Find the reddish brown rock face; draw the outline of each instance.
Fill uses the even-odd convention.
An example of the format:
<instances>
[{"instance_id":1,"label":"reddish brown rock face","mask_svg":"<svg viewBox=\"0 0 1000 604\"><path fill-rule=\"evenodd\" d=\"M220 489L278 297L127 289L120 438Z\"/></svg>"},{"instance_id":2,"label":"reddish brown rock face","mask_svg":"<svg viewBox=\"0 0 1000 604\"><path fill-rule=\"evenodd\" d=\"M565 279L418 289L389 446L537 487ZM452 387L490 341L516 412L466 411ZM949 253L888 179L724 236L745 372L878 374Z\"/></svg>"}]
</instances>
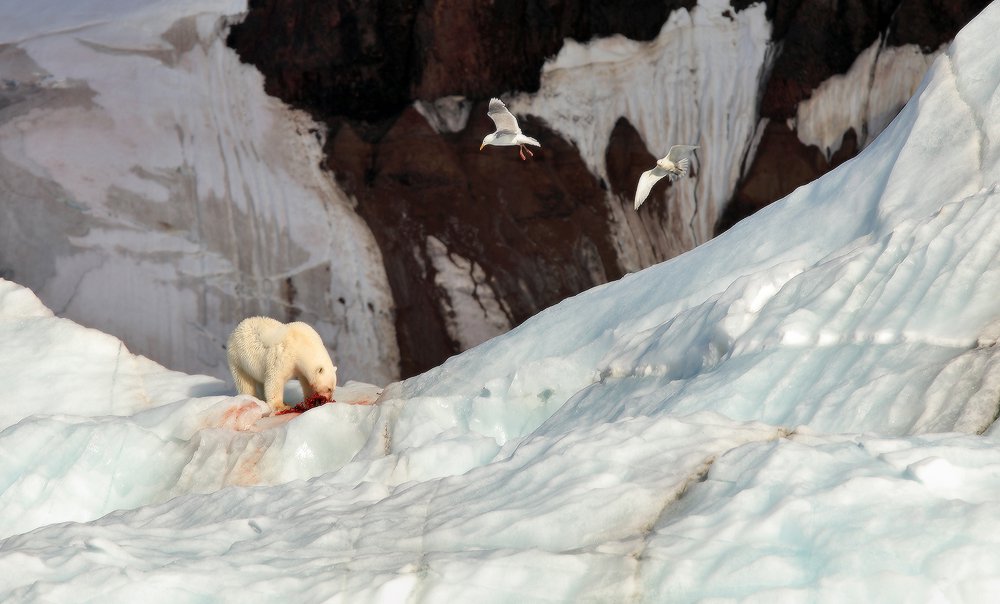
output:
<instances>
[{"instance_id":1,"label":"reddish brown rock face","mask_svg":"<svg viewBox=\"0 0 1000 604\"><path fill-rule=\"evenodd\" d=\"M527 162L520 159L516 147L489 147L479 150L482 135L492 130L492 123L486 116L486 102L474 106L468 128L456 134L436 134L416 110L408 107L376 141L366 143L357 131L365 127L342 120L328 145L329 162L344 189L358 200L358 211L372 227L383 253L397 306L397 328L404 374L412 374L428 368L458 351L445 330L443 292L437 291L434 267L427 250L429 236L438 239L453 254L476 261L486 274L487 283L508 308L512 326L563 298L620 275L614 250L607 236L604 191L571 147L539 123L522 119L522 126L543 144Z\"/></svg>"},{"instance_id":2,"label":"reddish brown rock face","mask_svg":"<svg viewBox=\"0 0 1000 604\"><path fill-rule=\"evenodd\" d=\"M479 147L482 136L494 129L484 112L490 96L538 89L541 67L569 38L581 40L618 33L635 40L653 40L673 10L694 6L694 0L606 2L541 1L343 0L252 0L246 21L232 29L230 44L265 75L267 92L311 113L329 126L327 164L343 188L358 201L358 211L378 239L396 304L396 323L404 378L438 364L461 347L446 330L449 311L427 248L431 236L454 254L478 264L513 326L559 300L621 275L637 259L644 266L689 250L695 243L680 209L668 203L670 183L660 183L637 214L631 207L637 176L655 161L632 126L623 119L616 125L607 149L607 184L589 172L573 145L540 122L522 118L522 128L543 143L534 158L522 163L515 148ZM784 123L825 79L848 70L860 52L883 35L889 44L916 43L930 51L948 40L989 2L929 0L771 0L765 3L779 52L760 92L759 117L771 118L755 156L746 159L743 177L718 224L718 231L819 176L857 152L851 134L830 162L815 148L804 145ZM474 100L469 123L457 133L437 133L413 107L414 100L430 101L456 94ZM752 4L746 0L733 0L734 12Z\"/></svg>"},{"instance_id":3,"label":"reddish brown rock face","mask_svg":"<svg viewBox=\"0 0 1000 604\"><path fill-rule=\"evenodd\" d=\"M817 147L803 144L795 132L787 127L784 122L769 122L765 128L757 153L745 177L738 186L732 199L726 207L717 224L717 232L723 232L744 218L792 192L797 188L814 180L859 153L856 134L851 130L845 135L840 148L828 161Z\"/></svg>"},{"instance_id":4,"label":"reddish brown rock face","mask_svg":"<svg viewBox=\"0 0 1000 604\"><path fill-rule=\"evenodd\" d=\"M456 93L481 100L513 90L537 90L543 62L559 50L566 38L582 40L619 33L636 40L654 39L671 11L694 6L695 0L630 0L623 2L598 2L510 0L499 2L483 0L454 1L434 0L338 0L311 2L304 0L250 0L248 17L231 31L230 43L246 62L256 65L265 76L267 92L318 116L342 116L370 120L393 117L414 99L432 100Z\"/></svg>"},{"instance_id":5,"label":"reddish brown rock face","mask_svg":"<svg viewBox=\"0 0 1000 604\"><path fill-rule=\"evenodd\" d=\"M782 45L763 93L760 116L780 120L794 116L798 103L809 98L817 86L832 76L846 72L860 53L883 35L891 45L919 44L927 53L951 40L959 29L989 4L989 0L956 1L936 0L767 0L767 16L773 23L772 38ZM732 3L741 9L754 3L746 0L736 0Z\"/></svg>"},{"instance_id":6,"label":"reddish brown rock face","mask_svg":"<svg viewBox=\"0 0 1000 604\"><path fill-rule=\"evenodd\" d=\"M768 1L767 11L774 24L772 37L783 45L763 91L760 116L770 118L755 156L718 222L716 232L721 233L740 220L828 172L859 152L856 132L847 132L840 150L828 161L818 149L802 143L795 132L785 125L785 120L795 117L798 104L811 96L816 87L829 78L847 71L860 53L882 36L889 45L917 44L928 53L951 40L958 31L988 5L990 1L951 2L936 0L895 0L830 2L826 0L799 0L790 2Z\"/></svg>"}]
</instances>

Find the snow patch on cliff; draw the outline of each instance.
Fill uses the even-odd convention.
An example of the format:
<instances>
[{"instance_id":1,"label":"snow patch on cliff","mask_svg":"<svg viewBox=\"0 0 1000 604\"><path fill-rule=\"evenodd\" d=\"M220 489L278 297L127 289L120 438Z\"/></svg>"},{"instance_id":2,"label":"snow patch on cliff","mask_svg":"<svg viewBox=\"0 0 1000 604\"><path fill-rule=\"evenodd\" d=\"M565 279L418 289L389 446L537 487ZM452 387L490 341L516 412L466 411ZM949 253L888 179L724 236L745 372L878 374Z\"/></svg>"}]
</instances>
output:
<instances>
[{"instance_id":1,"label":"snow patch on cliff","mask_svg":"<svg viewBox=\"0 0 1000 604\"><path fill-rule=\"evenodd\" d=\"M768 62L770 26L762 3L737 12L724 0L704 0L690 10L673 11L655 41L637 42L618 35L581 44L568 39L558 54L543 66L539 92L515 96L509 104L513 113L538 116L574 143L593 174L607 180L606 149L616 121L623 116L636 128L652 155L662 158L673 144L698 144L697 179L682 179L673 185L671 203L683 203L695 244L709 240L722 203L730 198L740 174L743 151L754 136L760 78Z\"/></svg>"},{"instance_id":2,"label":"snow patch on cliff","mask_svg":"<svg viewBox=\"0 0 1000 604\"><path fill-rule=\"evenodd\" d=\"M420 100L414 101L414 107L437 133L456 133L464 129L468 123L473 103L459 94L440 98L430 102Z\"/></svg>"},{"instance_id":3,"label":"snow patch on cliff","mask_svg":"<svg viewBox=\"0 0 1000 604\"><path fill-rule=\"evenodd\" d=\"M435 271L434 282L445 294L442 311L449 335L464 351L510 330L512 326L509 318L510 314L487 281L486 274L478 263L448 251L443 242L432 236L427 238L427 253Z\"/></svg>"},{"instance_id":4,"label":"snow patch on cliff","mask_svg":"<svg viewBox=\"0 0 1000 604\"><path fill-rule=\"evenodd\" d=\"M885 47L881 38L860 54L846 74L834 76L822 83L809 98L799 104L795 121L798 137L804 144L818 146L829 159L840 147L845 133L852 128L857 135L859 148L864 148L886 127L914 92L935 58L941 53L941 49L929 54L923 54L918 46Z\"/></svg>"},{"instance_id":5,"label":"snow patch on cliff","mask_svg":"<svg viewBox=\"0 0 1000 604\"><path fill-rule=\"evenodd\" d=\"M143 2L92 2L76 7L4 3L0 34L0 60L5 78L0 93L0 274L29 286L62 315L124 338L130 347L176 369L227 376L223 346L229 331L241 318L255 313L306 321L314 325L333 351L342 375L383 382L398 376L392 298L375 238L321 164L323 131L308 117L265 95L261 75L224 44L228 22L247 9L243 1L170 2L147 0Z\"/></svg>"}]
</instances>

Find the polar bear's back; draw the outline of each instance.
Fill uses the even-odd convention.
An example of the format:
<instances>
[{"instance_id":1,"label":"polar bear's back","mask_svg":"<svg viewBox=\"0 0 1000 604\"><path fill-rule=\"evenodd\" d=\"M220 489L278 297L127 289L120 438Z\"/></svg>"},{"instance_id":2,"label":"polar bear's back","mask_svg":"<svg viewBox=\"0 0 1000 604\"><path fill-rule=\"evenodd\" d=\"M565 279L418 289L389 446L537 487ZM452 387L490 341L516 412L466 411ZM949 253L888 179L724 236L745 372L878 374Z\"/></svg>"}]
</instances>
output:
<instances>
[{"instance_id":1,"label":"polar bear's back","mask_svg":"<svg viewBox=\"0 0 1000 604\"><path fill-rule=\"evenodd\" d=\"M287 329L287 336L293 339L298 340L301 344L314 350L321 350L325 351L326 349L321 337L315 329L309 324L302 322L293 322L283 326Z\"/></svg>"},{"instance_id":2,"label":"polar bear's back","mask_svg":"<svg viewBox=\"0 0 1000 604\"><path fill-rule=\"evenodd\" d=\"M262 380L266 372L267 365L271 362L270 356L275 352L274 348L284 342L289 326L269 317L256 316L245 319L238 324L231 335L227 343L227 355L231 366L236 365L257 379Z\"/></svg>"}]
</instances>

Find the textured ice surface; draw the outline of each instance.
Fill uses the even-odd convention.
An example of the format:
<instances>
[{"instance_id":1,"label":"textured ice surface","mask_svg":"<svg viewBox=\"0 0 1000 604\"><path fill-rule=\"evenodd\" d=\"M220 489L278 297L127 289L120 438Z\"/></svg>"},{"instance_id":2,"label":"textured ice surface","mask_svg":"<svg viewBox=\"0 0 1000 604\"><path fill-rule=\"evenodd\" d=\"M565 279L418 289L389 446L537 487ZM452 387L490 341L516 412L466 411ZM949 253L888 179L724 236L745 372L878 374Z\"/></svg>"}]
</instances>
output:
<instances>
[{"instance_id":1,"label":"textured ice surface","mask_svg":"<svg viewBox=\"0 0 1000 604\"><path fill-rule=\"evenodd\" d=\"M1000 5L990 5L940 56L901 114L860 156L685 255L572 298L430 371L380 391L373 385L345 385L333 403L297 416L262 417L260 404L247 397L231 397L215 379L172 373L123 349L113 338L52 315L29 291L0 281L2 415L0 493L5 516L0 543L0 601L198 602L207 601L395 602L662 601L834 602L995 601L999 596L1000 450L995 420L1000 402L1000 228L1000 126L992 117L1000 103Z\"/></svg>"}]
</instances>

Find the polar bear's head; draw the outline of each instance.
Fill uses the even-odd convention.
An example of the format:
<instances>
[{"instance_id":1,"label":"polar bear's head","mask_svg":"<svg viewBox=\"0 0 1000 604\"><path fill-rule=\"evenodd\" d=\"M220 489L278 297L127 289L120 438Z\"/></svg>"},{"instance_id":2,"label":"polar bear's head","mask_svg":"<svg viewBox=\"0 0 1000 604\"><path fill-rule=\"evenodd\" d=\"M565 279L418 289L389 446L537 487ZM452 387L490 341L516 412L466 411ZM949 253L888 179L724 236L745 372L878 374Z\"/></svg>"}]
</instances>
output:
<instances>
[{"instance_id":1,"label":"polar bear's head","mask_svg":"<svg viewBox=\"0 0 1000 604\"><path fill-rule=\"evenodd\" d=\"M304 393L307 399L315 393L321 394L328 399L332 399L337 383L337 367L328 360L324 363L316 364L299 371L306 377L306 383L303 384Z\"/></svg>"},{"instance_id":2,"label":"polar bear's head","mask_svg":"<svg viewBox=\"0 0 1000 604\"><path fill-rule=\"evenodd\" d=\"M319 394L331 399L337 384L337 368L333 363L329 354L318 333L310 326L304 323L297 322L290 324L295 342L291 347L295 352L295 369L304 393L307 398L315 394Z\"/></svg>"}]
</instances>

